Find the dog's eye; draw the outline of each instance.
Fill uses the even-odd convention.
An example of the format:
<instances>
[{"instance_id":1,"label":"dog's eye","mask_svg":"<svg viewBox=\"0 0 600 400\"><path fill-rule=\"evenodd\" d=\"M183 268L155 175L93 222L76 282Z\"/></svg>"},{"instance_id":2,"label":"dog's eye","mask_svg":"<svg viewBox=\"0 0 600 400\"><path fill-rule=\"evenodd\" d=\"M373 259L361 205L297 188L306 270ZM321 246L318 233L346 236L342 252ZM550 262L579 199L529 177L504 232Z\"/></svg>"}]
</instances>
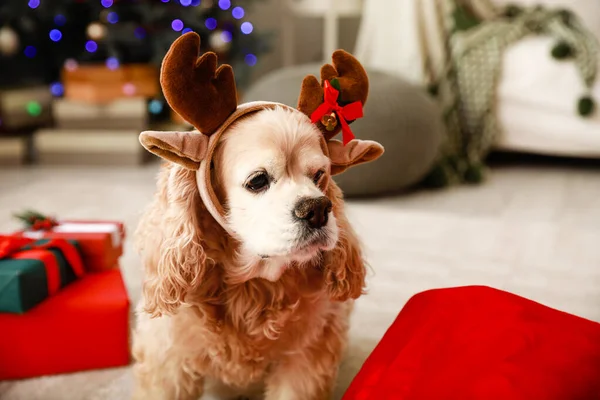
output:
<instances>
[{"instance_id":1,"label":"dog's eye","mask_svg":"<svg viewBox=\"0 0 600 400\"><path fill-rule=\"evenodd\" d=\"M320 181L324 174L324 172L323 170L319 170L315 175L313 178L313 182L317 185Z\"/></svg>"},{"instance_id":2,"label":"dog's eye","mask_svg":"<svg viewBox=\"0 0 600 400\"><path fill-rule=\"evenodd\" d=\"M265 173L260 173L255 175L249 180L247 182L245 186L249 191L255 192L259 192L267 189L270 183L269 176Z\"/></svg>"}]
</instances>

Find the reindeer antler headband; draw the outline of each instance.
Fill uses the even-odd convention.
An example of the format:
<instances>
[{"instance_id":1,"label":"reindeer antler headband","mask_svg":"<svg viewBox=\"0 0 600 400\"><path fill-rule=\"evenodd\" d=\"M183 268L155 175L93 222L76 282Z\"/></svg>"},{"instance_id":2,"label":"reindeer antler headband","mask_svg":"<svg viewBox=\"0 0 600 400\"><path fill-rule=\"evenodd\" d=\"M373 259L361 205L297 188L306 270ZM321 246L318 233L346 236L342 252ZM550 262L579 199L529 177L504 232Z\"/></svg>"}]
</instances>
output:
<instances>
[{"instance_id":1,"label":"reindeer antler headband","mask_svg":"<svg viewBox=\"0 0 600 400\"><path fill-rule=\"evenodd\" d=\"M383 147L375 142L354 139L348 124L362 116L362 107L366 101L368 93L368 78L361 64L350 54L342 50L334 51L332 65L328 64L321 67L321 83L313 76L308 76L303 80L297 109L282 104L269 102L252 102L238 105L234 74L230 65L221 65L218 69L216 53L208 52L199 57L200 38L194 31L183 35L173 43L162 64L160 81L165 98L173 110L196 128L200 132L167 132L145 131L140 136L140 142L148 151L188 169L197 170L197 181L201 197L208 210L224 229L233 234L225 219L225 212L214 192L211 180L211 161L220 138L230 125L241 117L250 113L279 106L296 112L301 112L311 119L323 133L324 149L331 160L331 175L338 174L355 165L374 160L383 154ZM332 139L342 130L344 143Z\"/></svg>"}]
</instances>

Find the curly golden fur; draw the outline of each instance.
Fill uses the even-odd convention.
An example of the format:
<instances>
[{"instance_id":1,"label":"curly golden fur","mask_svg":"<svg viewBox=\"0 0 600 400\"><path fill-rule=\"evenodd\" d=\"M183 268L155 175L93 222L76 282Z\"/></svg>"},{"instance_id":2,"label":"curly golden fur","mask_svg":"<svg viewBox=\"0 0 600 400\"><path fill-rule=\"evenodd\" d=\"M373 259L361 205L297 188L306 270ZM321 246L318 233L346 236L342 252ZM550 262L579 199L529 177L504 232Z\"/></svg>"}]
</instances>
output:
<instances>
[{"instance_id":1,"label":"curly golden fur","mask_svg":"<svg viewBox=\"0 0 600 400\"><path fill-rule=\"evenodd\" d=\"M260 268L260 264L250 266L240 265L238 254L240 243L226 233L209 214L200 198L194 172L167 162L159 173L155 198L143 216L136 235L143 258L146 276L143 286L143 298L138 307L138 322L134 334L134 370L136 381L134 398L142 400L160 399L177 400L198 399L202 394L207 380L213 380L239 393L247 393L252 390L269 400L322 400L330 398L343 352L346 346L349 317L353 301L363 293L365 282L365 268L358 240L345 215L342 193L333 181L328 183L325 193L333 203L333 211L339 231L339 238L333 250L324 251L307 265L291 265L275 282L261 278L247 279L239 274L248 273L248 268ZM220 196L226 199L225 188L217 187Z\"/></svg>"}]
</instances>

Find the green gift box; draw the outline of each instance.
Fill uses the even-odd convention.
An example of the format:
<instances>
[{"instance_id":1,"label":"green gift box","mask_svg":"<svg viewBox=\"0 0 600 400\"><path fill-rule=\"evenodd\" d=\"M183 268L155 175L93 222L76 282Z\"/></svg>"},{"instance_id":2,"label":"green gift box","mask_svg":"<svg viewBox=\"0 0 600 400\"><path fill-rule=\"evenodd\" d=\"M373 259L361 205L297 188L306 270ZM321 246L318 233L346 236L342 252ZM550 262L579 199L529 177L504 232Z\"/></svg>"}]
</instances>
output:
<instances>
[{"instance_id":1,"label":"green gift box","mask_svg":"<svg viewBox=\"0 0 600 400\"><path fill-rule=\"evenodd\" d=\"M33 240L27 238L11 236L0 236L0 312L23 313L30 309L58 291L59 289L72 282L84 274L83 266L78 243L74 240L54 239Z\"/></svg>"}]
</instances>

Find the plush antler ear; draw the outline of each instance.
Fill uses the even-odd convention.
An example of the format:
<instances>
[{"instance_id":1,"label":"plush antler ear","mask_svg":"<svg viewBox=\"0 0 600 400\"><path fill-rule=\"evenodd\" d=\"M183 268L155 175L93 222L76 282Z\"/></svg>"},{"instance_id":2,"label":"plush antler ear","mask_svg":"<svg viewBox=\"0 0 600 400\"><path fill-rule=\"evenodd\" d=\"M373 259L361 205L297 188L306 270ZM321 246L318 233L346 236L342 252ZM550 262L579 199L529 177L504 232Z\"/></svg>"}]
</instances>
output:
<instances>
[{"instance_id":1,"label":"plush antler ear","mask_svg":"<svg viewBox=\"0 0 600 400\"><path fill-rule=\"evenodd\" d=\"M215 53L208 52L199 57L200 45L200 36L194 32L190 32L183 35L173 43L162 64L160 81L165 98L174 111L205 135L210 136L237 109L237 95L233 71L231 66L224 64L217 69L217 57Z\"/></svg>"},{"instance_id":2,"label":"plush antler ear","mask_svg":"<svg viewBox=\"0 0 600 400\"><path fill-rule=\"evenodd\" d=\"M369 84L366 72L358 60L346 51L342 50L336 50L332 56L332 64L325 64L321 69L321 82L317 81L316 77L309 75L303 80L297 109L310 117L324 103L325 99L323 86L327 80L339 93L337 103L341 106L347 105L356 102L360 102L364 106L368 97ZM338 123L333 127L327 127L320 121L316 121L317 125L321 130L327 141L336 136L342 128L342 123ZM347 120L349 124L353 120Z\"/></svg>"},{"instance_id":3,"label":"plush antler ear","mask_svg":"<svg viewBox=\"0 0 600 400\"><path fill-rule=\"evenodd\" d=\"M188 169L195 170L199 168L200 162L206 155L208 147L209 137L198 132L172 132L146 131L141 133L139 139L142 145L150 152L162 158L178 164Z\"/></svg>"},{"instance_id":4,"label":"plush antler ear","mask_svg":"<svg viewBox=\"0 0 600 400\"><path fill-rule=\"evenodd\" d=\"M384 153L384 149L382 145L374 141L364 140L352 140L346 145L337 140L329 140L327 143L331 165L331 174L334 175L340 174L349 168L353 166L373 161L379 158Z\"/></svg>"}]
</instances>

